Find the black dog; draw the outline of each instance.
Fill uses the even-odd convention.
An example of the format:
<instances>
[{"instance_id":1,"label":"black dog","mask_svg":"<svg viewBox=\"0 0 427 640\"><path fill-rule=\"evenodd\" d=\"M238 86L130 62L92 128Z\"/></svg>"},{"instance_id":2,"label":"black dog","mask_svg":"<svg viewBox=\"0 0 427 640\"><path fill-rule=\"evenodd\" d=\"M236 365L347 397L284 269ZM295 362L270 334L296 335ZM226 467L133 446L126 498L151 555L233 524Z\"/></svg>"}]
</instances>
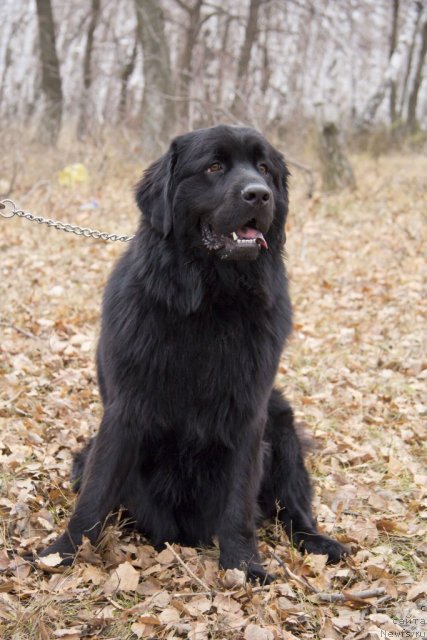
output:
<instances>
[{"instance_id":1,"label":"black dog","mask_svg":"<svg viewBox=\"0 0 427 640\"><path fill-rule=\"evenodd\" d=\"M143 214L137 235L117 265L106 288L97 363L104 414L98 434L77 457L73 476L81 475L80 495L66 532L41 555L58 552L70 563L84 535L96 542L108 513L122 505L139 529L157 545L174 541L187 545L208 545L218 535L222 568L245 567L249 578L271 579L260 565L255 527L261 518L278 515L291 539L303 550L329 555L329 561L338 561L346 550L339 543L318 533L311 509L311 490L290 406L273 386L281 352L291 328L291 309L282 254L285 239L284 228L288 208L287 169L281 155L257 132L248 128L219 126L190 133L174 139L168 152L146 171L135 196Z\"/></svg>"}]
</instances>

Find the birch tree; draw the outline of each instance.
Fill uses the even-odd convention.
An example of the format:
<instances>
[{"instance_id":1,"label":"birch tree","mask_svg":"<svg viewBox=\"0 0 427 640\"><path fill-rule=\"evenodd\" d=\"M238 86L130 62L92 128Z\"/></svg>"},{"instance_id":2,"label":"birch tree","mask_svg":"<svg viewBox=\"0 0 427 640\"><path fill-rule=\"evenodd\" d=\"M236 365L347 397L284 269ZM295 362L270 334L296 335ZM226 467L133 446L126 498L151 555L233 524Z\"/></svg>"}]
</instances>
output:
<instances>
[{"instance_id":1,"label":"birch tree","mask_svg":"<svg viewBox=\"0 0 427 640\"><path fill-rule=\"evenodd\" d=\"M417 119L417 107L419 92L422 80L422 74L426 59L427 49L427 1L422 14L421 22L420 37L421 41L419 53L415 71L412 89L409 96L407 119L407 127L410 132L415 132L418 126Z\"/></svg>"},{"instance_id":2,"label":"birch tree","mask_svg":"<svg viewBox=\"0 0 427 640\"><path fill-rule=\"evenodd\" d=\"M189 118L189 112L191 96L190 92L192 79L192 60L195 47L201 24L201 11L204 0L195 0L191 3L186 3L182 0L175 0L186 13L187 21L184 36L184 44L178 66L178 83L176 92L178 97L178 114L183 124L188 126Z\"/></svg>"},{"instance_id":3,"label":"birch tree","mask_svg":"<svg viewBox=\"0 0 427 640\"><path fill-rule=\"evenodd\" d=\"M399 8L399 0L393 0L392 11L392 23L390 39L390 58L392 57L396 49L397 41L398 26ZM397 118L397 109L396 105L397 95L397 83L396 79L391 80L390 95L390 119L392 124L394 124Z\"/></svg>"},{"instance_id":4,"label":"birch tree","mask_svg":"<svg viewBox=\"0 0 427 640\"><path fill-rule=\"evenodd\" d=\"M63 99L61 78L59 64L56 49L55 29L51 4L50 0L36 0L40 51L41 75L41 86L44 97L44 105L40 129L40 139L44 142L50 144L55 144L59 134L61 126Z\"/></svg>"},{"instance_id":5,"label":"birch tree","mask_svg":"<svg viewBox=\"0 0 427 640\"><path fill-rule=\"evenodd\" d=\"M251 54L258 32L258 19L259 9L265 0L250 0L249 11L245 29L245 37L241 49L238 62L235 93L231 110L235 114L239 117L244 115L246 111L244 89L247 78L250 62Z\"/></svg>"},{"instance_id":6,"label":"birch tree","mask_svg":"<svg viewBox=\"0 0 427 640\"><path fill-rule=\"evenodd\" d=\"M165 143L169 138L173 125L174 110L172 76L170 62L170 55L165 33L165 25L163 11L157 0L135 0L135 6L137 14L139 39L142 45L143 54L144 89L142 107L142 135L144 156L149 160L159 156L164 149Z\"/></svg>"},{"instance_id":7,"label":"birch tree","mask_svg":"<svg viewBox=\"0 0 427 640\"><path fill-rule=\"evenodd\" d=\"M0 0L0 126L37 124L36 116L42 116L41 135L45 135L46 122L51 122L47 138L55 141L62 120L77 124L79 133L107 128L125 118L127 126L137 127L148 156L156 155L175 131L222 122L248 122L274 136L298 129L302 140L316 116L316 102L335 112L321 123L333 122L342 133L349 128L369 131L379 124L402 121L406 131L427 128L427 95L422 10L427 0L381 0L311 1L237 0L233 3L214 0L78 0L70 4L59 0Z\"/></svg>"},{"instance_id":8,"label":"birch tree","mask_svg":"<svg viewBox=\"0 0 427 640\"><path fill-rule=\"evenodd\" d=\"M92 60L94 36L95 30L98 22L100 11L100 0L91 0L91 9L89 17L89 23L85 51L83 69L83 82L84 86L81 104L81 109L78 127L78 133L81 137L86 131L89 123L91 110L90 99L90 93L92 82Z\"/></svg>"},{"instance_id":9,"label":"birch tree","mask_svg":"<svg viewBox=\"0 0 427 640\"><path fill-rule=\"evenodd\" d=\"M389 60L388 65L378 86L368 99L364 109L359 119L357 127L359 131L366 131L372 126L374 119L379 108L392 84L396 81L403 66L410 47L416 35L417 26L419 11L419 1L414 1L412 10L409 15L406 26L403 30L396 47Z\"/></svg>"}]
</instances>

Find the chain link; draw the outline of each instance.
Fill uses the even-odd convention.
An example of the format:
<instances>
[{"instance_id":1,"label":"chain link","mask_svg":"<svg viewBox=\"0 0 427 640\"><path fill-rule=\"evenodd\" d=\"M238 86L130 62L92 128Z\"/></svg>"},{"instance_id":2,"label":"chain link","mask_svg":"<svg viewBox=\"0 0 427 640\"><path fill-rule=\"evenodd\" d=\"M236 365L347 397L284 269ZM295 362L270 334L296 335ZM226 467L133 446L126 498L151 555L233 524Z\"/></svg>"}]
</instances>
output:
<instances>
[{"instance_id":1,"label":"chain link","mask_svg":"<svg viewBox=\"0 0 427 640\"><path fill-rule=\"evenodd\" d=\"M57 221L40 216L36 216L31 213L20 210L12 199L4 199L0 201L0 216L6 219L10 219L16 216L40 224L45 224L50 227L63 231L88 238L92 238L115 242L129 242L136 236L132 235L128 236L109 233L82 227L68 223Z\"/></svg>"}]
</instances>

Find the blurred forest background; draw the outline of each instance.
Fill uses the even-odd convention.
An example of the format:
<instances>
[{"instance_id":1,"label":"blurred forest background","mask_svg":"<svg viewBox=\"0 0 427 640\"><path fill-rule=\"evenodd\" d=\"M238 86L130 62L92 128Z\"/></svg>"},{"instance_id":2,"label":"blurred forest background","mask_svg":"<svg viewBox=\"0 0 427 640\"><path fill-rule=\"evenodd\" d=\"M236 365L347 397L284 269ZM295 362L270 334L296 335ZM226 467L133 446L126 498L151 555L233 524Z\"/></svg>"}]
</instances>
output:
<instances>
[{"instance_id":1,"label":"blurred forest background","mask_svg":"<svg viewBox=\"0 0 427 640\"><path fill-rule=\"evenodd\" d=\"M149 160L163 151L172 134L221 122L251 124L273 139L298 145L313 131L320 133L320 148L335 152L342 133L349 137L370 134L382 148L408 141L423 146L427 127L427 0L259 0L79 0L67 3L60 0L2 0L0 7L0 123L8 127L25 124L27 131L48 143L55 143L62 131L74 137L99 136L112 127L136 131L142 155Z\"/></svg>"}]
</instances>

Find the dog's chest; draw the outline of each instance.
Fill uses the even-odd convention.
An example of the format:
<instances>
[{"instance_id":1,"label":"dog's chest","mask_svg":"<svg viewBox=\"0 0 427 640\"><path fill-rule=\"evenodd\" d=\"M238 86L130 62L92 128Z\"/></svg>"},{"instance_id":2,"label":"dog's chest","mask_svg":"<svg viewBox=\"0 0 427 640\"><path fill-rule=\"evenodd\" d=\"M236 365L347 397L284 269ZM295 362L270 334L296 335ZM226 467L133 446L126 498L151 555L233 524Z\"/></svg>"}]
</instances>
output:
<instances>
[{"instance_id":1,"label":"dog's chest","mask_svg":"<svg viewBox=\"0 0 427 640\"><path fill-rule=\"evenodd\" d=\"M282 341L275 327L275 320L270 316L252 318L249 312L245 314L238 310L229 309L221 312L195 315L181 320L168 318L152 327L150 335L145 337L146 343L140 343L140 363L141 381L139 387L152 414L165 416L165 422L174 421L179 429L184 425L203 423L205 429L216 431L218 424L234 423L243 419L250 420L256 416L266 403L275 375L282 347Z\"/></svg>"}]
</instances>

